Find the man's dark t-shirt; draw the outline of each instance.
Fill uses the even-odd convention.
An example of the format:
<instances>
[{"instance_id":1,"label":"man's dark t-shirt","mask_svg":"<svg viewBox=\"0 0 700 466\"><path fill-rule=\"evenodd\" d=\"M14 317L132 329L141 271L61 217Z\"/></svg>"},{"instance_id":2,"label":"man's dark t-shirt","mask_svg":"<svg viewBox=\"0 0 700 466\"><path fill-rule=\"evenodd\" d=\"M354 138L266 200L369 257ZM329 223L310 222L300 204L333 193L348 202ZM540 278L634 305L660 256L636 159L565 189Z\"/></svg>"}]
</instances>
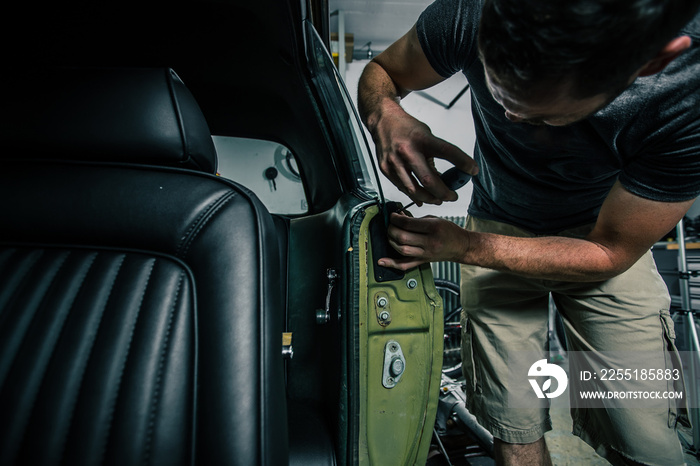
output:
<instances>
[{"instance_id":1,"label":"man's dark t-shirt","mask_svg":"<svg viewBox=\"0 0 700 466\"><path fill-rule=\"evenodd\" d=\"M483 67L478 57L476 38L482 0L437 0L424 11L417 23L418 38L432 67L445 78L463 70L471 87L472 109L477 139L474 155L480 169L479 175L473 179L474 189L469 215L509 223L539 234L549 234L595 222L603 201L617 179L631 193L656 201L675 202L692 199L700 195L700 15L681 31L692 38L693 45L659 74L639 78L609 105L584 120L565 127L537 126L509 121L504 114L504 110L492 97L486 86Z\"/></svg>"}]
</instances>

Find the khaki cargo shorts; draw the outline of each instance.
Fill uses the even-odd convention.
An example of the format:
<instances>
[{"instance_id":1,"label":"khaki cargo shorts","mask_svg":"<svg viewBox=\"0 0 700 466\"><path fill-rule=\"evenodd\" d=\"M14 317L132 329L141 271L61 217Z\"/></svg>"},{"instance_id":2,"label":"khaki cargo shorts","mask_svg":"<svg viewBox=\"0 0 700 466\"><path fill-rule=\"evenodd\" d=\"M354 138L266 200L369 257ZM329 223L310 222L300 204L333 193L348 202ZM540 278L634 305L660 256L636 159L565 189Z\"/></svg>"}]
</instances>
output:
<instances>
[{"instance_id":1,"label":"khaki cargo shorts","mask_svg":"<svg viewBox=\"0 0 700 466\"><path fill-rule=\"evenodd\" d=\"M568 350L588 354L604 351L627 351L658 356L657 364L669 369L681 370L669 308L670 299L666 288L649 251L625 273L604 282L578 283L531 279L474 266L463 266L461 271L463 316L462 360L467 392L467 408L493 436L509 443L532 443L552 429L548 409L536 406L510 407L507 402L510 391L531 390L527 383L514 384L510 378L509 355L530 352L546 353L548 337L548 315L550 292L563 320ZM574 432L613 464L622 464L625 457L647 464L671 465L685 463L676 430L678 422L687 423L687 412L673 400L664 400L660 407L637 409L606 409L577 407L571 402ZM470 217L465 228L469 230L523 237L537 236L511 225ZM591 226L565 232L561 236L584 237ZM569 382L569 394L575 393L577 381L573 376ZM675 388L683 390L682 376Z\"/></svg>"}]
</instances>

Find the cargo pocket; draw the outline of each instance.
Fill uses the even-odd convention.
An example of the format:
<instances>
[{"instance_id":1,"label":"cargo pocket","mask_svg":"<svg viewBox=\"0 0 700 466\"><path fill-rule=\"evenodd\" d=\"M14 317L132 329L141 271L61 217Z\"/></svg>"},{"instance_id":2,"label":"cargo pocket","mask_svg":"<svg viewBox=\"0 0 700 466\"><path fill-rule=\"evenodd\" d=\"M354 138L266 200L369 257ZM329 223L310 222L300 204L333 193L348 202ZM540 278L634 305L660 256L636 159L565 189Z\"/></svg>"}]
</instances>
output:
<instances>
[{"instance_id":1,"label":"cargo pocket","mask_svg":"<svg viewBox=\"0 0 700 466\"><path fill-rule=\"evenodd\" d=\"M478 388L473 345L472 324L465 311L462 311L461 319L462 325L462 344L461 348L462 370L466 385L471 393L478 393L477 386Z\"/></svg>"},{"instance_id":2,"label":"cargo pocket","mask_svg":"<svg viewBox=\"0 0 700 466\"><path fill-rule=\"evenodd\" d=\"M683 392L683 399L669 399L669 414L668 423L669 427L674 428L679 424L686 427L690 428L691 424L689 418L687 406L687 393L684 380L682 360L675 344L675 334L674 323L668 311L669 310L661 310L660 316L663 332L665 357L667 361L667 367L670 367L674 373L680 374L679 380L670 380L668 386L668 391Z\"/></svg>"}]
</instances>

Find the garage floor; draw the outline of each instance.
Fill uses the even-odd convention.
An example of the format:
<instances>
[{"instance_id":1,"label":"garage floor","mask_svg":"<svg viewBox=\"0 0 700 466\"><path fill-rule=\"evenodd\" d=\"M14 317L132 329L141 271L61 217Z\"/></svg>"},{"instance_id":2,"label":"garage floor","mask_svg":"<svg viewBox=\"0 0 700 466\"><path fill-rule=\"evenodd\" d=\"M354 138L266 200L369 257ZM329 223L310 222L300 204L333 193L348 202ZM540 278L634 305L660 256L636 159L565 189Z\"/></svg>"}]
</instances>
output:
<instances>
[{"instance_id":1,"label":"garage floor","mask_svg":"<svg viewBox=\"0 0 700 466\"><path fill-rule=\"evenodd\" d=\"M608 465L608 462L596 454L592 448L580 439L572 434L572 421L566 401L560 398L554 398L550 410L550 415L552 419L553 430L545 434L545 438L549 449L553 464L556 466L575 466L584 465L589 466Z\"/></svg>"}]
</instances>

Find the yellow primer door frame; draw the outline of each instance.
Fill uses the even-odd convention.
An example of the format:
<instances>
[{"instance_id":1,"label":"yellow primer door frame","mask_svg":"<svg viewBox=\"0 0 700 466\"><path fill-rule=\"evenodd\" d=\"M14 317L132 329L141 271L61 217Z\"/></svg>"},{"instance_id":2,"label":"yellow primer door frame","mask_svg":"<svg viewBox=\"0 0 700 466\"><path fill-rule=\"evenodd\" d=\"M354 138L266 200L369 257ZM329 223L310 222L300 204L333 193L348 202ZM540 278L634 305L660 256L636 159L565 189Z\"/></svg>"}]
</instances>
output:
<instances>
[{"instance_id":1,"label":"yellow primer door frame","mask_svg":"<svg viewBox=\"0 0 700 466\"><path fill-rule=\"evenodd\" d=\"M431 440L437 408L441 376L443 345L443 308L442 301L435 287L429 264L408 271L402 279L379 283L375 280L373 263L379 258L373 258L368 225L379 212L377 205L367 209L359 231L360 285L359 308L359 390L360 394L359 433L359 464L380 466L401 465L425 465ZM386 362L399 356L398 348L405 363L396 363L393 374L404 365L397 382L390 378L387 389Z\"/></svg>"}]
</instances>

